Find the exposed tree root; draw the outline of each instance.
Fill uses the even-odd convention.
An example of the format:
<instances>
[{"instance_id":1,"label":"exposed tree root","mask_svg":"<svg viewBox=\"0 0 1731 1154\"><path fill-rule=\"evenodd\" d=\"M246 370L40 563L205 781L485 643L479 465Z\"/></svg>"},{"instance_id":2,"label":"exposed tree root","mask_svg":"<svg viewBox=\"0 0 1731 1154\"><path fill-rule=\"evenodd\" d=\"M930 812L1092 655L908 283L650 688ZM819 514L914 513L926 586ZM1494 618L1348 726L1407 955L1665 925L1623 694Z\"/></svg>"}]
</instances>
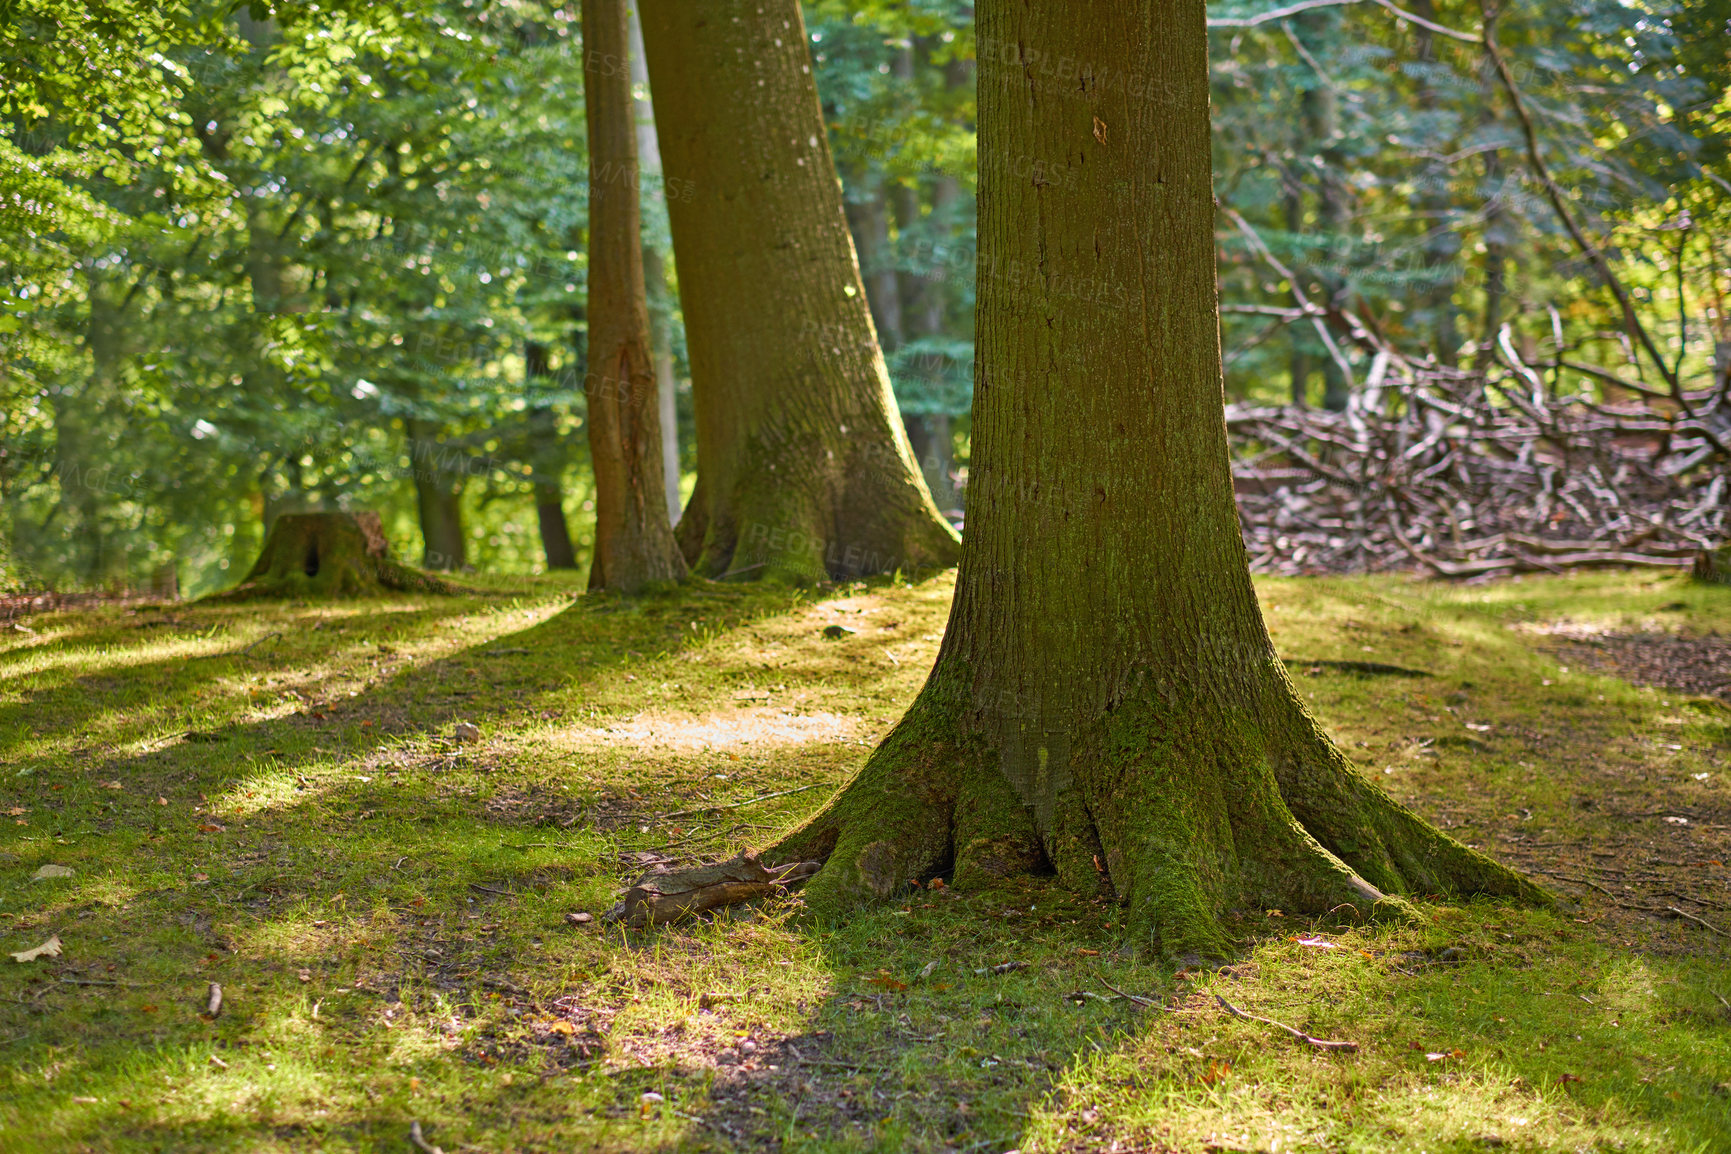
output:
<instances>
[{"instance_id":1,"label":"exposed tree root","mask_svg":"<svg viewBox=\"0 0 1731 1154\"><path fill-rule=\"evenodd\" d=\"M913 882L950 872L957 889L980 888L1011 874L1054 873L1065 887L1085 894L1112 893L1124 905L1130 943L1172 958L1227 957L1234 948L1220 921L1225 910L1276 908L1318 915L1347 905L1366 918L1411 916L1406 896L1493 894L1537 903L1549 900L1540 888L1428 825L1356 772L1296 702L1283 726L1230 717L1224 729L1207 730L1195 722L1199 709L1119 704L1092 741L1061 752L1039 746L1035 779L1018 786L1007 741L957 740L959 711L941 706L945 696L929 687L856 777L813 817L759 854L766 860L822 863L804 887L808 907L830 916L891 896ZM686 912L675 895L713 892L693 909L756 896L758 891L716 889L702 869L653 876L655 889L644 901L674 917ZM767 891L781 883L756 874L734 881Z\"/></svg>"}]
</instances>

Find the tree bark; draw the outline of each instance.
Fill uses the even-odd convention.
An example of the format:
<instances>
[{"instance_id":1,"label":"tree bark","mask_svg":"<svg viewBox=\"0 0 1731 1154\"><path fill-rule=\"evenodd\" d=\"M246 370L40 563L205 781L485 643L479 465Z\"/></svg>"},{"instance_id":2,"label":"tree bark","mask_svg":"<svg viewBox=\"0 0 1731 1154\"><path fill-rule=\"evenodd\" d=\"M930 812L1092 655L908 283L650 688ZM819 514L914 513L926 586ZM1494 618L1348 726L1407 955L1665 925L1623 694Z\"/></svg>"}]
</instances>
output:
<instances>
[{"instance_id":1,"label":"tree bark","mask_svg":"<svg viewBox=\"0 0 1731 1154\"><path fill-rule=\"evenodd\" d=\"M1397 893L1544 896L1536 887L1429 826L1356 771L1303 706L1269 638L1260 613L1236 516L1227 448L1215 284L1204 0L987 0L979 10L981 152L1042 158L1063 180L1016 179L1005 165L981 164L978 350L968 531L949 626L926 688L856 778L808 823L762 854L764 861L827 860L806 891L819 912L835 912L953 868L958 888L1048 866L1071 889L1116 895L1133 941L1172 956L1225 954L1227 910L1405 912ZM1073 78L1042 62L1079 61Z\"/></svg>"},{"instance_id":2,"label":"tree bark","mask_svg":"<svg viewBox=\"0 0 1731 1154\"><path fill-rule=\"evenodd\" d=\"M629 21L625 0L583 0L584 72L590 167L587 394L589 440L596 487L596 532L588 587L633 594L653 584L680 580L687 571L669 522L662 459L662 445L642 256L639 174L629 66Z\"/></svg>"},{"instance_id":3,"label":"tree bark","mask_svg":"<svg viewBox=\"0 0 1731 1154\"><path fill-rule=\"evenodd\" d=\"M563 505L564 448L555 426L555 410L545 405L538 405L529 411L527 436L532 480L540 536L549 569L576 569L577 564ZM549 359L546 347L535 342L525 344L526 376L533 392L533 382L549 377Z\"/></svg>"},{"instance_id":4,"label":"tree bark","mask_svg":"<svg viewBox=\"0 0 1731 1154\"><path fill-rule=\"evenodd\" d=\"M216 597L223 600L239 600L257 597L359 597L387 592L456 593L464 591L436 578L410 569L392 560L378 513L372 512L347 513L342 512L283 514L273 523L257 561L238 586Z\"/></svg>"},{"instance_id":5,"label":"tree bark","mask_svg":"<svg viewBox=\"0 0 1731 1154\"><path fill-rule=\"evenodd\" d=\"M682 473L677 414L676 384L673 347L673 297L668 285L665 259L661 248L645 239L643 246L644 271L651 318L651 345L659 409L664 487L670 525L677 525L682 513L681 490ZM634 5L630 11L630 65L640 171L660 179L663 173L643 45L639 13ZM665 206L665 181L655 192Z\"/></svg>"},{"instance_id":6,"label":"tree bark","mask_svg":"<svg viewBox=\"0 0 1731 1154\"><path fill-rule=\"evenodd\" d=\"M641 10L663 157L672 189L670 213L695 391L698 485L680 522L679 543L697 571L707 576L772 577L799 581L953 564L959 540L939 515L912 459L869 312L821 117L801 11L796 0L645 0Z\"/></svg>"},{"instance_id":7,"label":"tree bark","mask_svg":"<svg viewBox=\"0 0 1731 1154\"><path fill-rule=\"evenodd\" d=\"M466 563L466 540L461 517L461 502L464 453L440 441L438 427L434 422L412 418L407 421L408 442L423 540L422 566L427 569L453 571L462 569Z\"/></svg>"}]
</instances>

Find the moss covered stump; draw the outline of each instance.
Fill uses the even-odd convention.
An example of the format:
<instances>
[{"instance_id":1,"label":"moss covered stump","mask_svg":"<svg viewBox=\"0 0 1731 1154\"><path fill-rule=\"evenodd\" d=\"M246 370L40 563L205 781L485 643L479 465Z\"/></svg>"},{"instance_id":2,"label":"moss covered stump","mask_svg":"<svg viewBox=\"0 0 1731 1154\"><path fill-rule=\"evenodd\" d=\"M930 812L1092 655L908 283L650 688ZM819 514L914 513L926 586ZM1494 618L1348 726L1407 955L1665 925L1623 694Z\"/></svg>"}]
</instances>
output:
<instances>
[{"instance_id":1,"label":"moss covered stump","mask_svg":"<svg viewBox=\"0 0 1731 1154\"><path fill-rule=\"evenodd\" d=\"M378 513L369 511L284 514L275 520L257 561L239 585L221 596L228 597L308 597L331 598L361 597L389 592L458 593L457 587L392 560Z\"/></svg>"}]
</instances>

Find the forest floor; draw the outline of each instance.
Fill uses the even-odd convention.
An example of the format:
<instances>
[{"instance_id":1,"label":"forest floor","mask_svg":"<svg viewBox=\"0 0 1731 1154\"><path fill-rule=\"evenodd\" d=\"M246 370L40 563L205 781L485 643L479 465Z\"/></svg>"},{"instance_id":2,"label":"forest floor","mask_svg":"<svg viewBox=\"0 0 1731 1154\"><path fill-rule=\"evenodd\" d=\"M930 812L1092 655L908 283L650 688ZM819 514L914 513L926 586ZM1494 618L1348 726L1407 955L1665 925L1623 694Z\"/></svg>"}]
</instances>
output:
<instances>
[{"instance_id":1,"label":"forest floor","mask_svg":"<svg viewBox=\"0 0 1731 1154\"><path fill-rule=\"evenodd\" d=\"M22 952L57 937L62 953L0 968L0 1151L409 1151L412 1122L429 1150L1194 1151L1731 1151L1731 589L1701 589L1671 574L1616 573L1460 586L1392 578L1258 582L1273 633L1311 707L1368 774L1453 835L1529 872L1567 900L1554 910L1427 902L1415 923L1361 927L1256 910L1236 923L1243 954L1227 969L1183 972L1118 954L1117 912L1035 879L987 892L917 890L841 925L812 924L792 898L677 927L630 933L598 919L645 863L724 856L811 813L863 760L921 686L944 628L953 577L805 590L720 586L635 601L578 595L576 583L544 578L475 598L409 598L371 603L131 606L36 614L0 631L0 946ZM1323 1037L1359 1043L1357 1052L1326 1052L1226 1011L1219 1000Z\"/></svg>"}]
</instances>

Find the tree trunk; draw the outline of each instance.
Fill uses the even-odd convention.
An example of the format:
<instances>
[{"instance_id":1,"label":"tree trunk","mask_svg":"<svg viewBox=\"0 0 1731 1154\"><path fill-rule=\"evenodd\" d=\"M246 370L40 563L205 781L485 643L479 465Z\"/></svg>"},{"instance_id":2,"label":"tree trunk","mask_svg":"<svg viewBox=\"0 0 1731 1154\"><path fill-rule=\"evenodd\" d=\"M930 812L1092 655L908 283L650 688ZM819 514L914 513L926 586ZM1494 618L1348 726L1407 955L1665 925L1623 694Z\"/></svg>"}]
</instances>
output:
<instances>
[{"instance_id":1,"label":"tree trunk","mask_svg":"<svg viewBox=\"0 0 1731 1154\"><path fill-rule=\"evenodd\" d=\"M1440 364L1452 367L1458 357L1461 341L1454 298L1455 282L1454 272L1461 242L1451 223L1450 171L1445 163L1435 162L1418 175L1418 205L1427 230L1424 251L1425 265L1436 279L1424 295L1434 330L1433 344ZM1435 32L1421 26L1414 26L1415 56L1421 64L1434 67L1437 57ZM1418 94L1419 108L1428 114L1434 114L1445 97L1426 72ZM1433 0L1413 0L1412 10L1423 19L1436 21ZM1452 152L1452 141L1437 140L1429 142L1434 153Z\"/></svg>"},{"instance_id":2,"label":"tree trunk","mask_svg":"<svg viewBox=\"0 0 1731 1154\"><path fill-rule=\"evenodd\" d=\"M407 423L409 446L423 540L423 567L427 569L453 571L462 569L466 563L466 541L461 518L461 500L464 453L438 439L439 427L433 422L411 418Z\"/></svg>"},{"instance_id":3,"label":"tree trunk","mask_svg":"<svg viewBox=\"0 0 1731 1154\"><path fill-rule=\"evenodd\" d=\"M1286 329L1291 346L1289 366L1291 404L1305 408L1308 404L1308 384L1311 367L1307 343L1311 338L1306 325L1290 323ZM1287 230L1294 238L1303 232L1304 226L1304 190L1296 175L1289 173L1285 176L1284 205ZM1294 283L1292 290L1294 308L1299 305L1304 286ZM1294 260L1294 274L1303 277L1303 265Z\"/></svg>"},{"instance_id":4,"label":"tree trunk","mask_svg":"<svg viewBox=\"0 0 1731 1154\"><path fill-rule=\"evenodd\" d=\"M463 590L392 561L377 512L283 514L272 525L258 559L238 587L217 596L223 600L237 600L255 597L359 597L391 591L430 593L457 593Z\"/></svg>"},{"instance_id":5,"label":"tree trunk","mask_svg":"<svg viewBox=\"0 0 1731 1154\"><path fill-rule=\"evenodd\" d=\"M659 407L652 359L642 252L637 146L629 67L629 20L625 0L583 0L585 95L590 163L587 394L589 440L596 487L596 532L588 587L634 594L649 585L683 579L687 570L670 526L663 470Z\"/></svg>"},{"instance_id":6,"label":"tree trunk","mask_svg":"<svg viewBox=\"0 0 1731 1154\"><path fill-rule=\"evenodd\" d=\"M654 365L662 444L662 470L670 525L677 525L681 516L681 471L673 346L673 301L662 250L646 238L643 245L644 272L651 317L651 348ZM630 10L630 70L634 99L634 111L640 171L658 178L656 194L665 206L665 189L657 135L638 11L635 5Z\"/></svg>"},{"instance_id":7,"label":"tree trunk","mask_svg":"<svg viewBox=\"0 0 1731 1154\"><path fill-rule=\"evenodd\" d=\"M682 510L680 490L682 475L679 446L675 367L672 346L672 299L667 285L665 265L660 251L646 244L643 250L643 262L650 307L651 345L661 441L661 466L669 526L678 524Z\"/></svg>"},{"instance_id":8,"label":"tree trunk","mask_svg":"<svg viewBox=\"0 0 1731 1154\"><path fill-rule=\"evenodd\" d=\"M863 198L847 204L845 208L862 275L863 286L881 349L888 354L901 346L902 316L900 289L889 231L889 210L883 190L881 176L870 174L862 177L864 183Z\"/></svg>"},{"instance_id":9,"label":"tree trunk","mask_svg":"<svg viewBox=\"0 0 1731 1154\"><path fill-rule=\"evenodd\" d=\"M530 409L527 435L533 488L539 529L549 570L578 568L564 510L562 482L565 462L564 448L557 431L554 410L544 404ZM525 342L526 376L533 392L533 382L549 376L549 359L546 347L535 342Z\"/></svg>"},{"instance_id":10,"label":"tree trunk","mask_svg":"<svg viewBox=\"0 0 1731 1154\"><path fill-rule=\"evenodd\" d=\"M1543 895L1524 879L1439 833L1358 773L1303 706L1264 628L1235 511L1224 418L1215 287L1206 42L1203 0L988 0L979 11L981 153L1062 158L1063 180L1017 180L1003 165L981 164L978 354L968 532L950 620L935 668L920 696L855 779L814 818L763 855L770 861L828 859L806 892L815 910L833 912L951 869L958 888L1047 865L1073 890L1115 894L1133 940L1171 956L1225 954L1227 910L1402 912L1394 893ZM1062 80L1041 61L1082 61L1077 77Z\"/></svg>"},{"instance_id":11,"label":"tree trunk","mask_svg":"<svg viewBox=\"0 0 1731 1154\"><path fill-rule=\"evenodd\" d=\"M913 462L868 309L823 124L798 0L644 0L642 13L664 163L672 186L670 212L695 390L699 482L679 526L680 545L701 574L807 580L953 564L960 541L939 514Z\"/></svg>"}]
</instances>

